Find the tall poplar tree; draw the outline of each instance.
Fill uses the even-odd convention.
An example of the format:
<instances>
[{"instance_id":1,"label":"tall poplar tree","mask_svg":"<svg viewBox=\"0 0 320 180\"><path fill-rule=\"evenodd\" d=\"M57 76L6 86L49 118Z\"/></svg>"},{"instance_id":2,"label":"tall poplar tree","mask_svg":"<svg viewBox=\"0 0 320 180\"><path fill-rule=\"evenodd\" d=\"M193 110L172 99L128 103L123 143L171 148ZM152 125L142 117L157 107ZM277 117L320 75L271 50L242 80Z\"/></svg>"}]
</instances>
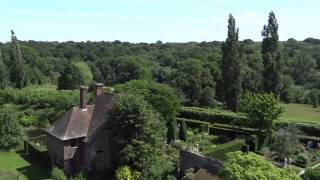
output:
<instances>
[{"instance_id":1,"label":"tall poplar tree","mask_svg":"<svg viewBox=\"0 0 320 180\"><path fill-rule=\"evenodd\" d=\"M25 86L25 80L26 72L25 68L26 64L23 58L22 57L21 50L16 36L15 35L13 29L11 32L11 36L10 55L10 75L11 81L14 85L17 88L21 88Z\"/></svg>"},{"instance_id":2,"label":"tall poplar tree","mask_svg":"<svg viewBox=\"0 0 320 180\"><path fill-rule=\"evenodd\" d=\"M4 62L4 60L2 55L1 46L0 49L0 88L5 88L7 86L8 82L8 73L7 68Z\"/></svg>"},{"instance_id":3,"label":"tall poplar tree","mask_svg":"<svg viewBox=\"0 0 320 180\"><path fill-rule=\"evenodd\" d=\"M269 16L268 25L264 25L262 33L263 40L262 43L262 55L264 67L263 76L263 80L264 88L265 92L269 93L273 93L276 98L279 98L280 92L281 70L281 59L282 54L280 48L278 32L278 25L277 20L273 11L272 10L269 14Z\"/></svg>"},{"instance_id":4,"label":"tall poplar tree","mask_svg":"<svg viewBox=\"0 0 320 180\"><path fill-rule=\"evenodd\" d=\"M241 81L240 70L241 72L240 50L238 40L239 29L235 27L236 25L234 17L230 13L228 23L228 36L225 43L224 41L221 48L223 53L222 60L222 73L224 88L224 98L228 109L234 111L238 111L239 109L241 90Z\"/></svg>"}]
</instances>

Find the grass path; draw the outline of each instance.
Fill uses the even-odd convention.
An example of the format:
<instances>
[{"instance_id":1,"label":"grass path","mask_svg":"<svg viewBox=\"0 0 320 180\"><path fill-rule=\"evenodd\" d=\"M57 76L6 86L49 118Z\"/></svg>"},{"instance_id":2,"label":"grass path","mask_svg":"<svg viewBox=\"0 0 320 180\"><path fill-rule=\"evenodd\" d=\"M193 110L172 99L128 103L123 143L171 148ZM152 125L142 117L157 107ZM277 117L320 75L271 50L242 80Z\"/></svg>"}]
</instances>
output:
<instances>
[{"instance_id":1,"label":"grass path","mask_svg":"<svg viewBox=\"0 0 320 180\"><path fill-rule=\"evenodd\" d=\"M15 152L8 152L6 153L0 153L0 170L4 171L8 171L14 173L19 173L23 175L21 176L20 176L19 180L40 180L49 179L50 177L49 169L43 166L43 165L36 162L31 162L31 160L27 157L22 154ZM1 180L1 175L0 178Z\"/></svg>"},{"instance_id":2,"label":"grass path","mask_svg":"<svg viewBox=\"0 0 320 180\"><path fill-rule=\"evenodd\" d=\"M320 124L320 107L316 108L313 108L312 105L300 104L288 104L280 103L280 106L284 108L285 111L281 117L281 121L284 121L298 123L309 123Z\"/></svg>"}]
</instances>

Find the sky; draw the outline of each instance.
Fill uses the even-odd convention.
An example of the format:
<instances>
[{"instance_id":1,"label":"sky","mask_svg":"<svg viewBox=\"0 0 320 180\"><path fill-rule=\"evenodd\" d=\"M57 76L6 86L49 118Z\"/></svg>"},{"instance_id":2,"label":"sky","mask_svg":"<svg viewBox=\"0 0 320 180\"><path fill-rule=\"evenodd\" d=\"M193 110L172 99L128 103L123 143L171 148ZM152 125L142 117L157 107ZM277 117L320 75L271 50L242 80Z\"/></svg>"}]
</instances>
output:
<instances>
[{"instance_id":1,"label":"sky","mask_svg":"<svg viewBox=\"0 0 320 180\"><path fill-rule=\"evenodd\" d=\"M225 40L227 35L227 23L229 14L232 13L236 20L236 26L239 27L239 36L240 40L247 39L251 39L255 41L261 41L261 33L263 25L267 23L268 15L271 10L275 12L279 25L279 32L280 40L286 40L289 38L294 38L298 40L302 40L309 37L320 38L320 0L0 0L0 41L5 42L10 40L10 30L13 29L20 40L52 41L112 41L117 40L137 43L138 42L144 42L151 43L160 40L163 42L184 42L195 41L199 42L216 40L221 41Z\"/></svg>"}]
</instances>

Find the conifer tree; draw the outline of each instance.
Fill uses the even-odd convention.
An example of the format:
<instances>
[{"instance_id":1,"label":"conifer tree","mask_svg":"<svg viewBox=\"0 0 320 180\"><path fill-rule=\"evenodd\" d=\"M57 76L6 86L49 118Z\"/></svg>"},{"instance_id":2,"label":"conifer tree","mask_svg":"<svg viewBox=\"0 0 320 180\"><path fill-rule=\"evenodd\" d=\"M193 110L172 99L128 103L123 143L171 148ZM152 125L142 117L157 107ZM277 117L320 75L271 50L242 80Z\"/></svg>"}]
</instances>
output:
<instances>
[{"instance_id":1,"label":"conifer tree","mask_svg":"<svg viewBox=\"0 0 320 180\"><path fill-rule=\"evenodd\" d=\"M238 111L239 109L241 89L241 75L240 77L241 66L238 40L239 28L236 29L236 25L234 17L230 13L228 23L229 23L228 28L228 37L224 43L223 43L221 48L223 53L222 60L222 73L224 88L224 98L228 109L234 111Z\"/></svg>"},{"instance_id":2,"label":"conifer tree","mask_svg":"<svg viewBox=\"0 0 320 180\"><path fill-rule=\"evenodd\" d=\"M11 32L11 36L10 55L10 76L11 80L16 88L21 88L25 86L25 80L26 72L25 67L26 65L24 60L22 57L21 50L16 36L15 35L13 29Z\"/></svg>"},{"instance_id":3,"label":"conifer tree","mask_svg":"<svg viewBox=\"0 0 320 180\"><path fill-rule=\"evenodd\" d=\"M264 88L265 92L269 93L273 93L278 100L280 93L281 70L281 56L282 54L280 48L278 32L278 25L277 20L273 11L272 10L269 14L269 16L268 25L264 25L262 33L263 40L262 43L262 55L264 67L263 76L263 80Z\"/></svg>"},{"instance_id":4,"label":"conifer tree","mask_svg":"<svg viewBox=\"0 0 320 180\"><path fill-rule=\"evenodd\" d=\"M185 141L187 140L187 127L185 121L181 121L179 129L179 139Z\"/></svg>"}]
</instances>

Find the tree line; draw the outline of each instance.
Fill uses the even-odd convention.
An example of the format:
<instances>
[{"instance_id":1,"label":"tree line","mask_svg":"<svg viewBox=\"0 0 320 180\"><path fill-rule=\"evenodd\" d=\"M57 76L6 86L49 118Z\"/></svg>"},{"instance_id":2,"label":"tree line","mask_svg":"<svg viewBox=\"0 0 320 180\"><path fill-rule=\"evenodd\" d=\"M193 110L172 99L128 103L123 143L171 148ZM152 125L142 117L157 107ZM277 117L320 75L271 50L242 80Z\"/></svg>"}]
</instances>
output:
<instances>
[{"instance_id":1,"label":"tree line","mask_svg":"<svg viewBox=\"0 0 320 180\"><path fill-rule=\"evenodd\" d=\"M81 85L90 85L94 82L101 82L107 85L112 85L127 82L134 79L152 80L156 82L167 84L175 88L182 103L191 106L215 106L224 101L228 107L236 112L239 108L239 99L241 92L248 91L258 93L263 92L274 93L276 97L286 102L307 103L311 104L319 97L320 79L320 44L319 40L308 38L303 41L297 41L291 38L280 43L278 35L278 24L274 13L270 12L267 25L262 28L262 42L255 42L249 39L238 41L239 31L236 27L234 17L229 17L228 37L225 42L214 41L210 42L168 43L158 41L154 43L133 43L116 41L112 42L71 42L19 41L13 31L11 42L0 44L0 88L11 87L20 88L35 84L50 84L55 85L60 89L74 89Z\"/></svg>"}]
</instances>

